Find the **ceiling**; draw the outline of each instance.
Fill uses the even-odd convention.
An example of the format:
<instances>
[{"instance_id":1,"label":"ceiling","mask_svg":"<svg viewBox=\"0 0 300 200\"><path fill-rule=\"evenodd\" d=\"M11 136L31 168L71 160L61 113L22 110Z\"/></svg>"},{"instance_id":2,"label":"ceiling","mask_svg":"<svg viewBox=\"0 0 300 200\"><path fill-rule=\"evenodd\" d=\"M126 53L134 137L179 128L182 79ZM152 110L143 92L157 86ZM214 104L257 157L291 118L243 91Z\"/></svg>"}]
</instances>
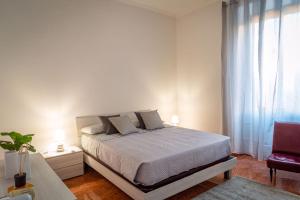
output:
<instances>
[{"instance_id":1,"label":"ceiling","mask_svg":"<svg viewBox=\"0 0 300 200\"><path fill-rule=\"evenodd\" d=\"M174 17L179 17L183 16L211 3L218 1L222 1L220 0L118 0L120 1L128 4L133 5L144 8L164 14Z\"/></svg>"}]
</instances>

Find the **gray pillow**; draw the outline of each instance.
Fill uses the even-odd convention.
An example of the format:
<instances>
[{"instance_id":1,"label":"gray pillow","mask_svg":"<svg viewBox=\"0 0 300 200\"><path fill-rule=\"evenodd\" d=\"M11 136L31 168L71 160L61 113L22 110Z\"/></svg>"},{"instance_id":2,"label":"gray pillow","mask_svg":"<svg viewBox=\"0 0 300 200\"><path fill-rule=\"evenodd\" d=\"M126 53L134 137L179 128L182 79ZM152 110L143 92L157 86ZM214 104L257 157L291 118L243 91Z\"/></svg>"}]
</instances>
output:
<instances>
[{"instance_id":1,"label":"gray pillow","mask_svg":"<svg viewBox=\"0 0 300 200\"><path fill-rule=\"evenodd\" d=\"M137 118L139 122L139 124L138 128L145 129L146 129L145 125L141 116L141 112L135 112Z\"/></svg>"},{"instance_id":2,"label":"gray pillow","mask_svg":"<svg viewBox=\"0 0 300 200\"><path fill-rule=\"evenodd\" d=\"M122 116L118 117L113 117L109 118L109 120L114 126L118 131L120 134L124 135L132 133L134 133L138 132L138 130L135 126L131 121L129 117L127 116Z\"/></svg>"},{"instance_id":3,"label":"gray pillow","mask_svg":"<svg viewBox=\"0 0 300 200\"><path fill-rule=\"evenodd\" d=\"M125 113L121 113L120 116L128 116L130 120L135 126L135 127L139 127L140 125L139 121L135 113L136 112L123 112Z\"/></svg>"},{"instance_id":4,"label":"gray pillow","mask_svg":"<svg viewBox=\"0 0 300 200\"><path fill-rule=\"evenodd\" d=\"M116 133L118 133L118 131L117 130L109 120L110 117L118 117L121 115L109 115L107 116L99 116L100 120L101 120L103 125L103 129L104 133L108 134L108 135Z\"/></svg>"},{"instance_id":5,"label":"gray pillow","mask_svg":"<svg viewBox=\"0 0 300 200\"><path fill-rule=\"evenodd\" d=\"M145 125L146 129L150 130L164 128L163 122L160 117L157 111L158 110L153 110L155 111L141 112L140 113L141 117Z\"/></svg>"}]
</instances>

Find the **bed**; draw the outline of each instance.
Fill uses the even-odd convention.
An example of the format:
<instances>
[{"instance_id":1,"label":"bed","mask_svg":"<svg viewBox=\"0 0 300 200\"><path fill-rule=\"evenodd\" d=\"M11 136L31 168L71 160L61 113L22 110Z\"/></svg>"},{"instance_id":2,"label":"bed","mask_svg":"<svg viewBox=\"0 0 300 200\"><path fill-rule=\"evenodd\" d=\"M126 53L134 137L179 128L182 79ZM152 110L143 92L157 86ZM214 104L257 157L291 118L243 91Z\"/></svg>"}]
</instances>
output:
<instances>
[{"instance_id":1,"label":"bed","mask_svg":"<svg viewBox=\"0 0 300 200\"><path fill-rule=\"evenodd\" d=\"M171 126L167 126L164 128L151 131L139 130L139 132L124 136L117 134L109 135L101 134L93 135L83 134L79 132L81 145L83 149L85 162L109 180L134 199L164 199L193 186L217 175L224 172L225 178L229 178L231 170L236 165L236 159L231 156L229 138L225 136L217 134L207 133L190 129ZM87 125L99 123L97 116L77 117L77 124L78 130Z\"/></svg>"}]
</instances>

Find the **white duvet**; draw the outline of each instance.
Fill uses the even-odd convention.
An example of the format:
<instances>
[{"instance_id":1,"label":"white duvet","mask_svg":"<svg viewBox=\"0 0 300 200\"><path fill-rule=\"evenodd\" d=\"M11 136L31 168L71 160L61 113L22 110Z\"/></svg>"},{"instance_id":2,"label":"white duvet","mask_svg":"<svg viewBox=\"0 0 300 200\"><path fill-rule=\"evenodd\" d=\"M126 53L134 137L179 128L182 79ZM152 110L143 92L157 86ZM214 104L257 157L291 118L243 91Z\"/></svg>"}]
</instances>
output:
<instances>
[{"instance_id":1,"label":"white duvet","mask_svg":"<svg viewBox=\"0 0 300 200\"><path fill-rule=\"evenodd\" d=\"M118 134L110 135L101 134L95 135L82 135L82 146L85 151L105 163L132 182L147 186L152 185L172 176L191 169L211 163L227 156L231 154L229 139L230 138L222 135L202 132L194 130L176 127L170 127L151 131L143 132L122 136Z\"/></svg>"}]
</instances>

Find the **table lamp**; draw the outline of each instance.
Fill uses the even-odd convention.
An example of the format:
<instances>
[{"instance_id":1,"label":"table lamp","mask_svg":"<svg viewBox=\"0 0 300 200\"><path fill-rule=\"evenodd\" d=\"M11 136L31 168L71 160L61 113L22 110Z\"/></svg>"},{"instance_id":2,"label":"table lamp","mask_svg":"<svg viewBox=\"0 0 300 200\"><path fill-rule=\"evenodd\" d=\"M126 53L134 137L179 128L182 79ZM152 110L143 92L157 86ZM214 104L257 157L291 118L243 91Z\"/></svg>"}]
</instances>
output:
<instances>
[{"instance_id":1,"label":"table lamp","mask_svg":"<svg viewBox=\"0 0 300 200\"><path fill-rule=\"evenodd\" d=\"M57 129L55 132L55 139L57 143L57 146L56 151L58 152L62 152L64 151L64 147L65 131L62 129Z\"/></svg>"},{"instance_id":2,"label":"table lamp","mask_svg":"<svg viewBox=\"0 0 300 200\"><path fill-rule=\"evenodd\" d=\"M171 119L171 121L172 125L177 126L179 123L179 117L177 115L173 115Z\"/></svg>"}]
</instances>

